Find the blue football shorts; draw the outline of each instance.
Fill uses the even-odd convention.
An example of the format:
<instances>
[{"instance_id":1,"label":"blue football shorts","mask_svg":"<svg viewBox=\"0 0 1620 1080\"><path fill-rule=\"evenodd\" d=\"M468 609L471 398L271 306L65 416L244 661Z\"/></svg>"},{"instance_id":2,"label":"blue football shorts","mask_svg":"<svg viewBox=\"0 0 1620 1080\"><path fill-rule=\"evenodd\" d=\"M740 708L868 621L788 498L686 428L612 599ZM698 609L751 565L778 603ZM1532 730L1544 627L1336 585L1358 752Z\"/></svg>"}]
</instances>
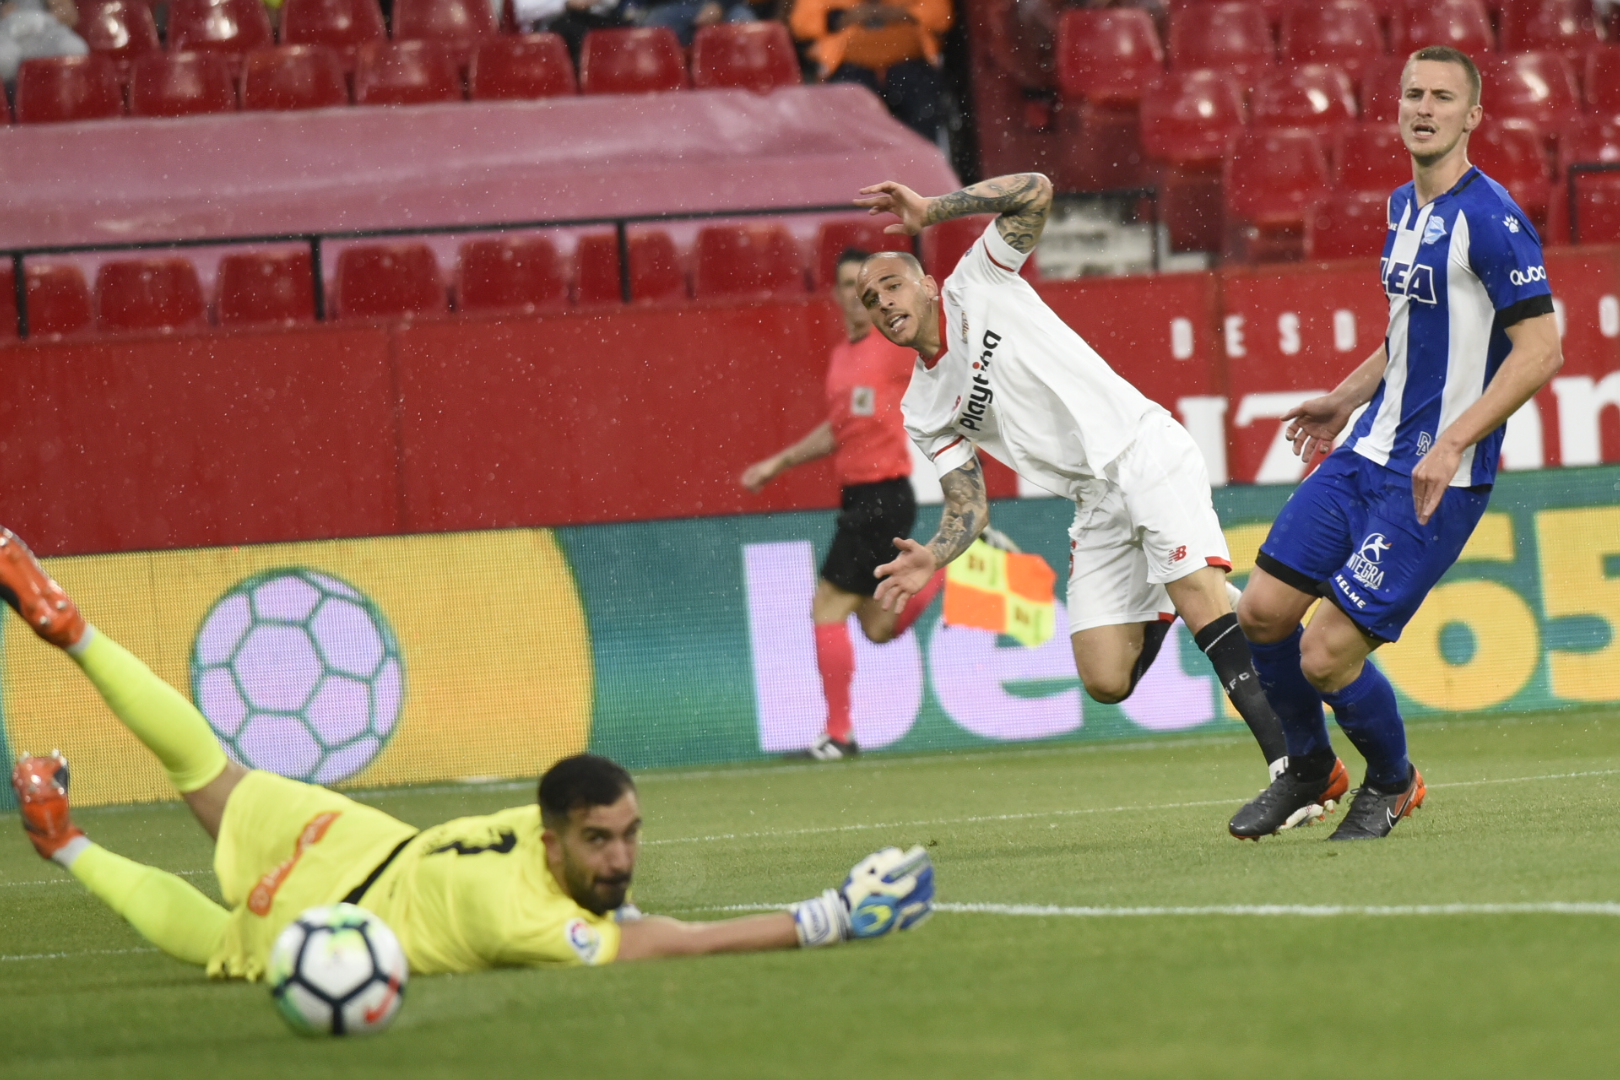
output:
<instances>
[{"instance_id":1,"label":"blue football shorts","mask_svg":"<svg viewBox=\"0 0 1620 1080\"><path fill-rule=\"evenodd\" d=\"M1490 485L1448 488L1427 526L1416 521L1411 477L1372 461L1345 447L1333 453L1299 486L1282 509L1260 550L1256 565L1293 588L1332 599L1366 634L1386 642L1395 642L1428 593L1458 557L1489 503Z\"/></svg>"}]
</instances>

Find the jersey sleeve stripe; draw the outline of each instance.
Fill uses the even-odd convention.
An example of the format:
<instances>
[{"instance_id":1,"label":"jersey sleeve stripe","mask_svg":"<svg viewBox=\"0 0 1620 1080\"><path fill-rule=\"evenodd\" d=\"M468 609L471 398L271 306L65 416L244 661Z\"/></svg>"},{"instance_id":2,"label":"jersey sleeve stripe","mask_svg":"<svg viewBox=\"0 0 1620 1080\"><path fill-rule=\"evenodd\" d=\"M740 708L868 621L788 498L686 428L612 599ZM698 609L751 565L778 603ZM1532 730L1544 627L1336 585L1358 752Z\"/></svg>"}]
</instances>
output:
<instances>
[{"instance_id":1,"label":"jersey sleeve stripe","mask_svg":"<svg viewBox=\"0 0 1620 1080\"><path fill-rule=\"evenodd\" d=\"M938 457L952 449L964 441L965 436L959 436L930 456L930 460L937 460Z\"/></svg>"},{"instance_id":2,"label":"jersey sleeve stripe","mask_svg":"<svg viewBox=\"0 0 1620 1080\"><path fill-rule=\"evenodd\" d=\"M1497 312L1496 321L1504 330L1530 318L1555 313L1551 292L1523 299Z\"/></svg>"},{"instance_id":3,"label":"jersey sleeve stripe","mask_svg":"<svg viewBox=\"0 0 1620 1080\"><path fill-rule=\"evenodd\" d=\"M986 252L986 256L990 262L1000 269L1008 273L1016 273L1012 268L1001 263L990 252L988 244L985 244Z\"/></svg>"},{"instance_id":4,"label":"jersey sleeve stripe","mask_svg":"<svg viewBox=\"0 0 1620 1080\"><path fill-rule=\"evenodd\" d=\"M1215 566L1229 572L1233 569L1230 561L1224 558L1210 556L1206 558L1206 564L1210 566Z\"/></svg>"}]
</instances>

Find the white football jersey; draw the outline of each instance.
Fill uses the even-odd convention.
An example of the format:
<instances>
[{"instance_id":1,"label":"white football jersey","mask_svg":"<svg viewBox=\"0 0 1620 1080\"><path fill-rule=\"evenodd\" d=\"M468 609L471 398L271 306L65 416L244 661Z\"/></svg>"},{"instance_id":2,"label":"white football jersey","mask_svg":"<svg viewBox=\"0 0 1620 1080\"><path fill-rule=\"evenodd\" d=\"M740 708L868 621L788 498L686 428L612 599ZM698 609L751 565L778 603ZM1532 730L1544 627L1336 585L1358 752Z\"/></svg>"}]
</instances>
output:
<instances>
[{"instance_id":1,"label":"white football jersey","mask_svg":"<svg viewBox=\"0 0 1620 1080\"><path fill-rule=\"evenodd\" d=\"M992 223L959 262L942 286L941 353L929 360L919 356L901 407L907 432L943 475L968 463L976 445L1040 487L1078 501L1086 487L1134 440L1143 416L1166 412L1114 371L1076 332L1061 320L1018 273L1027 256L1007 244Z\"/></svg>"}]
</instances>

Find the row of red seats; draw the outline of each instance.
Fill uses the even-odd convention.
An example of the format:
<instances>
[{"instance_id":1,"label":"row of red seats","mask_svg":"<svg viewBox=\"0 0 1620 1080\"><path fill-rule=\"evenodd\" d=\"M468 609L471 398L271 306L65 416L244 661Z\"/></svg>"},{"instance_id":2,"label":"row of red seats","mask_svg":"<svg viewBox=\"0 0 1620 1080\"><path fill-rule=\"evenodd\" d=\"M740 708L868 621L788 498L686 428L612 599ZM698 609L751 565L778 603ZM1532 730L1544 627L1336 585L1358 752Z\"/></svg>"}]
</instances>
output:
<instances>
[{"instance_id":1,"label":"row of red seats","mask_svg":"<svg viewBox=\"0 0 1620 1080\"><path fill-rule=\"evenodd\" d=\"M329 316L340 319L442 314L453 308L463 312L547 312L578 305L618 304L622 300L618 238L610 233L581 236L572 272L550 238L532 235L473 240L461 244L453 288L448 291L432 250L421 242L355 244L339 252L328 299ZM194 264L182 256L154 256L109 261L99 266L93 294L79 266L69 262L29 262L25 286L31 336L182 328L208 324L210 308ZM710 225L699 230L691 253L691 285L673 238L661 229L632 229L628 236L630 296L637 302L805 295L806 271L800 245L781 223L758 222L741 225ZM212 305L214 321L223 326L310 322L316 315L308 250L233 252L220 260ZM909 246L907 239L883 233L880 225L861 219L826 222L818 229L813 270L815 285L825 288L833 279L838 255L849 246L883 251ZM924 239L924 260L948 269L982 230L984 221L965 220L934 227ZM15 334L15 280L10 265L0 270L0 336Z\"/></svg>"},{"instance_id":2,"label":"row of red seats","mask_svg":"<svg viewBox=\"0 0 1620 1080\"><path fill-rule=\"evenodd\" d=\"M176 116L244 110L306 109L350 104L351 98L357 104L414 104L439 101L545 98L576 93L628 93L678 89L689 85L684 55L672 32L662 28L596 30L585 38L578 82L565 43L555 34L505 35L484 40L464 59L453 42L436 40L370 41L354 47L350 56L329 44L288 44L256 48L238 56L215 50L145 53L117 62L106 54L26 60L20 69L16 94L17 120L25 124L122 116L126 111L134 116ZM699 88L740 87L759 91L800 82L797 62L785 28L776 23L721 24L701 29L694 40L691 83ZM131 0L110 0L113 4L131 6ZM0 106L0 123L10 114Z\"/></svg>"}]
</instances>

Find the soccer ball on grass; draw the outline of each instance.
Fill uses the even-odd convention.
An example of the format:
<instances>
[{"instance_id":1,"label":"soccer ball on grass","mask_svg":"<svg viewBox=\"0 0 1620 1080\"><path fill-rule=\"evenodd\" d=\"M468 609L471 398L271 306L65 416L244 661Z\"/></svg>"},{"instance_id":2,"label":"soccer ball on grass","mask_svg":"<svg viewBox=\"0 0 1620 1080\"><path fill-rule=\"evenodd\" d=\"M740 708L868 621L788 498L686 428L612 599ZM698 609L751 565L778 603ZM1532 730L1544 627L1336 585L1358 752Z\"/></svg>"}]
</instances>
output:
<instances>
[{"instance_id":1,"label":"soccer ball on grass","mask_svg":"<svg viewBox=\"0 0 1620 1080\"><path fill-rule=\"evenodd\" d=\"M282 1016L299 1033L345 1035L376 1033L387 1027L400 1007L408 975L407 961L395 935L379 917L355 905L342 903L308 909L279 933L272 948L268 971L271 993Z\"/></svg>"}]
</instances>

